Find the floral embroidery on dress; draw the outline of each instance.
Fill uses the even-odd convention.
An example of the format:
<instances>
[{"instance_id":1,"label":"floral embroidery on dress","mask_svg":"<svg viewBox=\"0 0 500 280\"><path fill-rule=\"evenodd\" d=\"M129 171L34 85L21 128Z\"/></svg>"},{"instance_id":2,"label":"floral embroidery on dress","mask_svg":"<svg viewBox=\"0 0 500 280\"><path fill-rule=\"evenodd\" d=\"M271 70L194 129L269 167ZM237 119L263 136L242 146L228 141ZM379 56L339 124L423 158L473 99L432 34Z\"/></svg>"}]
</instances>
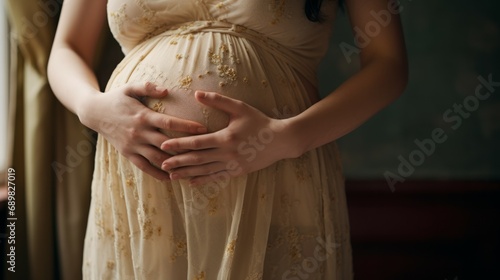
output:
<instances>
[{"instance_id":1,"label":"floral embroidery on dress","mask_svg":"<svg viewBox=\"0 0 500 280\"><path fill-rule=\"evenodd\" d=\"M176 261L179 257L186 257L187 255L187 241L185 237L179 238L173 237L175 236L170 236L169 238L173 251L170 256L170 260L172 261Z\"/></svg>"},{"instance_id":2,"label":"floral embroidery on dress","mask_svg":"<svg viewBox=\"0 0 500 280\"><path fill-rule=\"evenodd\" d=\"M205 277L205 273L206 272L202 271L200 273L193 278L193 280L203 280L207 279Z\"/></svg>"},{"instance_id":3,"label":"floral embroidery on dress","mask_svg":"<svg viewBox=\"0 0 500 280\"><path fill-rule=\"evenodd\" d=\"M252 273L245 278L245 280L262 280L263 278L263 276L262 272L254 272Z\"/></svg>"},{"instance_id":4,"label":"floral embroidery on dress","mask_svg":"<svg viewBox=\"0 0 500 280\"><path fill-rule=\"evenodd\" d=\"M125 3L121 5L121 6L117 11L111 12L108 13L110 18L110 20L114 21L114 26L112 23L111 27L116 26L118 27L118 31L120 34L124 34L124 30L123 27L124 25L128 19L128 15L126 14L127 4Z\"/></svg>"},{"instance_id":5,"label":"floral embroidery on dress","mask_svg":"<svg viewBox=\"0 0 500 280\"><path fill-rule=\"evenodd\" d=\"M271 21L271 24L276 24L280 22L280 21L284 16L286 12L286 4L287 0L270 0L269 7L270 11L274 12L273 13L273 17Z\"/></svg>"},{"instance_id":6,"label":"floral embroidery on dress","mask_svg":"<svg viewBox=\"0 0 500 280\"><path fill-rule=\"evenodd\" d=\"M303 182L310 179L312 176L307 165L309 164L310 158L310 153L304 153L304 154L298 158L293 160L295 167L295 172L296 176L299 181Z\"/></svg>"},{"instance_id":7,"label":"floral embroidery on dress","mask_svg":"<svg viewBox=\"0 0 500 280\"><path fill-rule=\"evenodd\" d=\"M209 49L208 52L208 59L211 64L216 66L216 71L219 77L223 80L219 82L219 86L222 87L234 83L238 78L237 71L232 65L239 63L239 59L230 49L226 43L221 43L217 50Z\"/></svg>"},{"instance_id":8,"label":"floral embroidery on dress","mask_svg":"<svg viewBox=\"0 0 500 280\"><path fill-rule=\"evenodd\" d=\"M232 239L226 247L226 252L230 255L232 256L234 253L236 245L237 239Z\"/></svg>"}]
</instances>

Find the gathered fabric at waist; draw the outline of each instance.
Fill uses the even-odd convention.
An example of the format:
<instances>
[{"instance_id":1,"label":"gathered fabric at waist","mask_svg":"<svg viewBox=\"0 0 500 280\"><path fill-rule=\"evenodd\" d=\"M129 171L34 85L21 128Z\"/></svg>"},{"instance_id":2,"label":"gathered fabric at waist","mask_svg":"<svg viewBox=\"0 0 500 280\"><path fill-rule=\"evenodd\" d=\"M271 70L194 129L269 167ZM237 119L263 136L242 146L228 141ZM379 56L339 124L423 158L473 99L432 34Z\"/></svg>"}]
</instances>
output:
<instances>
[{"instance_id":1,"label":"gathered fabric at waist","mask_svg":"<svg viewBox=\"0 0 500 280\"><path fill-rule=\"evenodd\" d=\"M243 38L249 41L253 44L265 50L271 55L281 61L289 65L301 75L311 85L316 86L317 82L315 69L307 62L307 58L301 56L293 50L284 46L278 42L261 33L243 26L226 22L218 21L193 21L175 25L169 25L160 27L149 33L145 37L141 42L142 43L153 38L169 36L185 36L191 34L207 32L220 33L228 34L232 36Z\"/></svg>"}]
</instances>

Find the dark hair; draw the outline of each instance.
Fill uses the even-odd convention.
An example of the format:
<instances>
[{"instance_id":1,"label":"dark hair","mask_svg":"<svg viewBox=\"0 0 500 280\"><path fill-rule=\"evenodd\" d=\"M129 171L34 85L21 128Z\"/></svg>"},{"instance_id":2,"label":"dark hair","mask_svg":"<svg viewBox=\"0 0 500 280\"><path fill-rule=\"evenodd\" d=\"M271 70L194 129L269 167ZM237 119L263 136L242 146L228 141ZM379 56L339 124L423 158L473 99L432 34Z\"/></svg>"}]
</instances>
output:
<instances>
[{"instance_id":1,"label":"dark hair","mask_svg":"<svg viewBox=\"0 0 500 280\"><path fill-rule=\"evenodd\" d=\"M321 7L323 0L306 0L305 5L305 12L308 19L313 22L320 22L324 20L324 16L321 13ZM343 5L344 0L338 0L338 4L342 9Z\"/></svg>"}]
</instances>

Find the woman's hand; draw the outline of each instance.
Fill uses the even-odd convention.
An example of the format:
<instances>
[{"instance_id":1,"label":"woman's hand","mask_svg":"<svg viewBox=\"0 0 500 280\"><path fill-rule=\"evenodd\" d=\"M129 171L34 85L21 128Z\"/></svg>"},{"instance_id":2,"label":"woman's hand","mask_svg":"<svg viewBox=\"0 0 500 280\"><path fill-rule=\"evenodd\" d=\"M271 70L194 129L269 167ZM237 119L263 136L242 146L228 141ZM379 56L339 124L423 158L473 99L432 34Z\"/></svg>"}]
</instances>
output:
<instances>
[{"instance_id":1,"label":"woman's hand","mask_svg":"<svg viewBox=\"0 0 500 280\"><path fill-rule=\"evenodd\" d=\"M114 89L105 93L99 93L82 105L77 113L82 123L102 135L124 156L143 171L160 180L168 180L170 175L159 168L170 155L160 149L161 144L170 138L158 131L159 129L197 134L206 132L206 128L195 122L180 119L156 112L142 104L140 99L144 97L160 98L169 94L166 89L156 87L153 83L133 84Z\"/></svg>"},{"instance_id":2,"label":"woman's hand","mask_svg":"<svg viewBox=\"0 0 500 280\"><path fill-rule=\"evenodd\" d=\"M227 127L214 133L166 140L160 147L164 150L191 150L191 151L173 156L164 161L161 167L164 171L169 171L171 180L186 178L190 178L190 183L195 185L217 180L217 178L238 176L262 169L281 159L301 156L301 151L299 145L295 144L293 131L287 120L281 120L269 118L258 110L243 102L215 93L198 92L195 95L197 100L203 104L225 112L229 115L229 123Z\"/></svg>"}]
</instances>

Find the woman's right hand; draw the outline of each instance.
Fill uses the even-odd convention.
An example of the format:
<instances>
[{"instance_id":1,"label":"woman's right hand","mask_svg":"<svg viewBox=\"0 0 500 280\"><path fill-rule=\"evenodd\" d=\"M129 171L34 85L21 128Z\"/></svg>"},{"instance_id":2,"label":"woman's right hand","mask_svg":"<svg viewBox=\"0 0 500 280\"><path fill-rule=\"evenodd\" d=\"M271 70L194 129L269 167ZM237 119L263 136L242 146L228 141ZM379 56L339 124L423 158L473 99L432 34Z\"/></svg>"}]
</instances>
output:
<instances>
[{"instance_id":1,"label":"woman's right hand","mask_svg":"<svg viewBox=\"0 0 500 280\"><path fill-rule=\"evenodd\" d=\"M109 91L105 93L100 93L89 99L81 106L77 114L83 124L99 133L124 156L144 172L160 180L169 180L169 174L160 169L162 162L171 156L160 149L161 144L169 139L165 134L161 133L159 129L170 131L184 132L194 134L206 133L206 128L198 123L177 118L156 112L141 103L141 97L161 98L168 94L168 90L148 82L144 84L130 84Z\"/></svg>"}]
</instances>

